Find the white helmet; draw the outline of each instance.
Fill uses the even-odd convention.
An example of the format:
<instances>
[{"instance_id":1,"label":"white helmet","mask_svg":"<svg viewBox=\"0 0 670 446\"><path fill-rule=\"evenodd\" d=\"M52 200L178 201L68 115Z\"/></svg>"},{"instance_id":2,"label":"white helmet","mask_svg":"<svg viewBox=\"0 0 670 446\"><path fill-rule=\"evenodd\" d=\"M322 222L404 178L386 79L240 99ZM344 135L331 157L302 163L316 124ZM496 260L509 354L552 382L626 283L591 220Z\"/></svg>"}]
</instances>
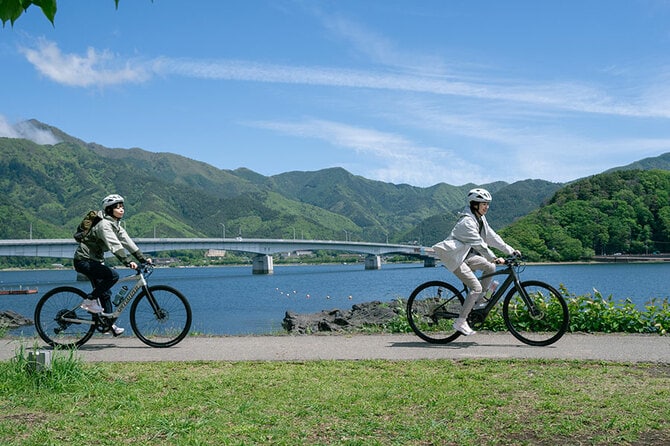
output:
<instances>
[{"instance_id":1,"label":"white helmet","mask_svg":"<svg viewBox=\"0 0 670 446\"><path fill-rule=\"evenodd\" d=\"M492 201L492 197L490 193L486 190L482 188L476 188L468 191L468 202L489 203Z\"/></svg>"},{"instance_id":2,"label":"white helmet","mask_svg":"<svg viewBox=\"0 0 670 446\"><path fill-rule=\"evenodd\" d=\"M105 209L110 206L112 206L119 203L123 203L125 199L121 196L117 194L112 194L107 196L102 200L102 208Z\"/></svg>"}]
</instances>

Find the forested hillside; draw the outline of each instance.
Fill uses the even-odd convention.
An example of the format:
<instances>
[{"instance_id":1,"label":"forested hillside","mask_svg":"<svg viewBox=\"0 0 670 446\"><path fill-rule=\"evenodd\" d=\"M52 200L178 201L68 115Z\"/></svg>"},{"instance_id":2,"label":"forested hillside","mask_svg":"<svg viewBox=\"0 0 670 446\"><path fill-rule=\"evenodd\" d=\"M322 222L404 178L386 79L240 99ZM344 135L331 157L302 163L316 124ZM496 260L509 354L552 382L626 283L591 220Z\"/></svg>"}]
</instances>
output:
<instances>
[{"instance_id":1,"label":"forested hillside","mask_svg":"<svg viewBox=\"0 0 670 446\"><path fill-rule=\"evenodd\" d=\"M425 188L374 181L352 174L341 168L332 168L314 172L289 172L267 177L244 168L225 170L175 154L150 152L140 149L114 149L83 141L35 120L30 125L52 133L63 142L53 145L40 145L24 139L0 138L0 239L43 238L69 238L86 210L98 207L102 197L111 192L123 194L127 201L126 227L134 237L222 237L289 238L367 241L371 242L414 243L430 246L448 235L459 211L465 207L465 195L474 184L455 186L442 183ZM642 171L623 166L623 170L577 181L566 186L537 179L512 183L498 182L482 185L493 193L494 199L488 218L494 226L534 260L575 260L599 253L668 251L668 174L670 153L643 160L633 165L644 168L653 167L667 170Z\"/></svg>"},{"instance_id":2,"label":"forested hillside","mask_svg":"<svg viewBox=\"0 0 670 446\"><path fill-rule=\"evenodd\" d=\"M222 235L267 238L290 238L349 239L367 241L409 242L414 240L412 230L434 215L453 214L462 207L464 194L472 185L454 186L443 184L425 188L372 181L338 168L326 169L315 172L293 172L267 177L246 169L224 170L174 154L148 152L141 149L113 149L82 141L55 128L32 120L32 126L52 133L63 142L53 145L39 145L24 139L0 138L0 211L0 238L6 238L36 238L55 238L70 237L73 228L87 209L97 207L101 198L112 191L124 195L127 200L127 227L135 237L217 237ZM543 182L546 186L546 195L535 197L529 208L513 206L506 210L518 216L539 205L561 185ZM496 192L510 186L502 181L485 186Z\"/></svg>"},{"instance_id":3,"label":"forested hillside","mask_svg":"<svg viewBox=\"0 0 670 446\"><path fill-rule=\"evenodd\" d=\"M635 253L670 252L670 172L663 170L621 170L584 179L564 187L555 194L548 204L534 211L500 232L510 244L520 247L531 260L573 261L591 257L596 254Z\"/></svg>"}]
</instances>

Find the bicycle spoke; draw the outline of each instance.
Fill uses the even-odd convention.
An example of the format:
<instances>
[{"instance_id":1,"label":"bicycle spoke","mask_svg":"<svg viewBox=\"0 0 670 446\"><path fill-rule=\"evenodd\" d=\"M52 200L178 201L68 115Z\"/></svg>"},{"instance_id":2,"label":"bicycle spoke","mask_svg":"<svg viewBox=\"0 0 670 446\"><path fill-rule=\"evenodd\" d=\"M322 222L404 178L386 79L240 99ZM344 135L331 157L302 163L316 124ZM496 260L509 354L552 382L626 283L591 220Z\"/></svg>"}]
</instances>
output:
<instances>
[{"instance_id":1,"label":"bicycle spoke","mask_svg":"<svg viewBox=\"0 0 670 446\"><path fill-rule=\"evenodd\" d=\"M518 339L530 345L545 346L557 341L567 330L569 319L567 304L557 291L548 285L538 281L531 281L522 283L522 288L527 296L526 300L515 287L506 298L503 307L503 316L510 332Z\"/></svg>"},{"instance_id":2,"label":"bicycle spoke","mask_svg":"<svg viewBox=\"0 0 670 446\"><path fill-rule=\"evenodd\" d=\"M407 318L412 329L420 338L433 343L444 343L449 342L458 337L459 333L453 329L453 322L459 315L463 299L460 293L452 286L446 283L434 281L426 283L415 289L408 299L407 308Z\"/></svg>"},{"instance_id":3,"label":"bicycle spoke","mask_svg":"<svg viewBox=\"0 0 670 446\"><path fill-rule=\"evenodd\" d=\"M151 298L143 291L132 304L130 318L131 324L136 335L141 341L153 347L167 347L175 345L187 335L190 328L192 316L190 306L187 300L179 291L167 286L158 285L150 287Z\"/></svg>"},{"instance_id":4,"label":"bicycle spoke","mask_svg":"<svg viewBox=\"0 0 670 446\"><path fill-rule=\"evenodd\" d=\"M47 292L36 305L35 314L35 326L39 336L51 346L76 347L83 345L94 334L95 326L92 315L79 307L81 300L87 296L81 290L70 287L60 287Z\"/></svg>"}]
</instances>

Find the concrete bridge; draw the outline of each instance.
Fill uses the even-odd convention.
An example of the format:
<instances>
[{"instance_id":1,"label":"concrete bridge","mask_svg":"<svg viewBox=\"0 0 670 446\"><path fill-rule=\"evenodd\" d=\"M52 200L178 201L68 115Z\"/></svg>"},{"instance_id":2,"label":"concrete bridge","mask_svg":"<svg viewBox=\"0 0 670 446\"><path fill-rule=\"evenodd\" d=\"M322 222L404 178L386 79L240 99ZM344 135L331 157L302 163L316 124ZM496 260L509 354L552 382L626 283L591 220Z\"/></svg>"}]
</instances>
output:
<instances>
[{"instance_id":1,"label":"concrete bridge","mask_svg":"<svg viewBox=\"0 0 670 446\"><path fill-rule=\"evenodd\" d=\"M426 267L435 266L436 262L431 248L413 245L343 241L313 240L259 239L246 239L238 238L139 238L133 239L144 253L150 253L169 250L207 250L212 249L243 252L255 254L251 270L255 274L269 274L273 272L273 261L272 254L319 250L333 250L366 254L365 269L381 269L381 256L392 254L405 255L423 259ZM0 256L15 256L65 258L72 258L77 245L73 239L16 239L12 240L0 240Z\"/></svg>"}]
</instances>

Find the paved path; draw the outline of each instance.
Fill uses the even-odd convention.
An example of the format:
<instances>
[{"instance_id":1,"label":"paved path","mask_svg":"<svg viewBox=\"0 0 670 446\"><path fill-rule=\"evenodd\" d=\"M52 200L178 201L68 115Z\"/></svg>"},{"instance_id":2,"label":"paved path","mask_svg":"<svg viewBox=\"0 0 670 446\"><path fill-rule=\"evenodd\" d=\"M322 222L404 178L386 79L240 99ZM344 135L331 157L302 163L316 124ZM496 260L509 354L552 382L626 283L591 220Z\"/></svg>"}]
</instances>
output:
<instances>
[{"instance_id":1,"label":"paved path","mask_svg":"<svg viewBox=\"0 0 670 446\"><path fill-rule=\"evenodd\" d=\"M547 347L533 347L523 344L507 333L481 333L467 338L463 337L452 343L443 345L429 344L410 334L392 335L233 336L211 337L188 337L175 347L158 349L146 346L133 336L115 338L97 335L79 350L78 354L84 361L97 362L166 361L275 361L384 359L391 360L492 358L501 359L513 358L597 360L621 362L643 362L670 363L670 337L655 335L603 334L567 334L555 344ZM19 339L0 339L0 361L14 357L19 347L30 349L37 345L44 349L45 344L39 340L23 338Z\"/></svg>"}]
</instances>

